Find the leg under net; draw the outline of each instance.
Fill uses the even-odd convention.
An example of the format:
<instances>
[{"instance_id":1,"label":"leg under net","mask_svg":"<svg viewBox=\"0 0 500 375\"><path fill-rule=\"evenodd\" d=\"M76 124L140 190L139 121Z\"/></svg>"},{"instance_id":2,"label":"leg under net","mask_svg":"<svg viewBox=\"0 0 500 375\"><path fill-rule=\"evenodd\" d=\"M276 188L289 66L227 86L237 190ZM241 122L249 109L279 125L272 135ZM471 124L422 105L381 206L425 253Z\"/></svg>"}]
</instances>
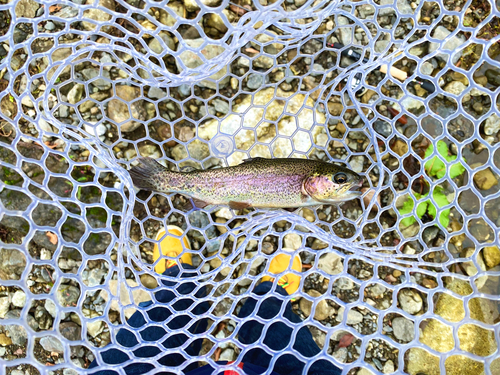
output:
<instances>
[{"instance_id":1,"label":"leg under net","mask_svg":"<svg viewBox=\"0 0 500 375\"><path fill-rule=\"evenodd\" d=\"M182 354L168 354L169 349L181 347L189 338L184 333L174 334L168 333L189 326L188 331L193 334L199 334L205 332L207 328L207 319L193 319L185 313L189 311L195 315L204 314L209 308L209 302L194 303L192 299L181 299L172 304L170 302L175 298L175 294L168 289L176 286L176 282L163 281L164 288L155 294L157 306L147 310L147 320L141 311L136 311L127 322L130 327L140 329L139 333L143 343L140 348L133 351L135 358L133 363L125 367L126 375L140 375L148 372L156 366L148 362L143 364L140 359L154 357L162 352L166 354L157 361L159 366L165 366L167 373L168 367L178 367L186 360ZM128 360L129 356L118 349L111 349L100 354L105 364L115 365L120 364ZM126 328L121 328L116 337L117 342L124 347L134 347L139 343L136 335ZM192 277L194 273L186 271L195 268L187 264L183 264L183 272L177 265L167 269L162 275L183 278L181 279ZM197 357L202 345L202 339L197 339L185 349L185 354L192 357ZM178 285L177 292L181 294L191 295L197 284L187 282ZM201 301L206 294L205 288L201 287L193 296ZM158 324L167 320L173 314L177 315L163 327L157 325L148 327L148 321ZM104 375L116 373L111 370L99 370L92 375ZM183 370L188 372L198 367L198 363L192 363ZM140 302L140 307L144 308L153 305L153 301ZM90 368L97 366L95 360L90 366Z\"/></svg>"}]
</instances>

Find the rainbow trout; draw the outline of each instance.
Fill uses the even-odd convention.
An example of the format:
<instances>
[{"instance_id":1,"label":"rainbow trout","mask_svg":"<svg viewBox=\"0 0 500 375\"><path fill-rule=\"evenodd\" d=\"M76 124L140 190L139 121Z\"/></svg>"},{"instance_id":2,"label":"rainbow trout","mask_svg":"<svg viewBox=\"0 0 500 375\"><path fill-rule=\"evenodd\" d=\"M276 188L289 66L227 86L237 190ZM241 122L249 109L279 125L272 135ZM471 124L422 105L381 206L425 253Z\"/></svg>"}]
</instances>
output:
<instances>
[{"instance_id":1,"label":"rainbow trout","mask_svg":"<svg viewBox=\"0 0 500 375\"><path fill-rule=\"evenodd\" d=\"M249 207L264 208L293 208L323 204L334 204L360 196L362 194L357 190L363 183L363 178L351 170L322 161L292 158L284 159L269 159L261 158L247 159L240 165L224 168L186 172L174 172L163 166L151 158L139 158L139 165L132 168L129 172L135 186L141 189L169 193L178 193L192 198L195 205L200 208L210 205L228 205L236 210Z\"/></svg>"}]
</instances>

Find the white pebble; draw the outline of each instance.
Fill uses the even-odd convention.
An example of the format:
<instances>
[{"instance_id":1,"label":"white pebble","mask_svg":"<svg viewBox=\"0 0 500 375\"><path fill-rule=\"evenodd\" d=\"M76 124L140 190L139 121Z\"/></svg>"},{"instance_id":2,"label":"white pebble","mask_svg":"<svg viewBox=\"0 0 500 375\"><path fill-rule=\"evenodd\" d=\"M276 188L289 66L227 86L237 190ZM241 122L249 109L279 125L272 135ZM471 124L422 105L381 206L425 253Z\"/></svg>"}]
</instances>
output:
<instances>
[{"instance_id":1,"label":"white pebble","mask_svg":"<svg viewBox=\"0 0 500 375\"><path fill-rule=\"evenodd\" d=\"M284 247L296 250L300 248L302 244L302 239L298 234L294 233L288 233L284 238Z\"/></svg>"},{"instance_id":2,"label":"white pebble","mask_svg":"<svg viewBox=\"0 0 500 375\"><path fill-rule=\"evenodd\" d=\"M347 320L347 324L353 325L354 324L360 323L363 319L363 315L357 311L353 310L350 310L348 313Z\"/></svg>"},{"instance_id":3,"label":"white pebble","mask_svg":"<svg viewBox=\"0 0 500 375\"><path fill-rule=\"evenodd\" d=\"M15 292L12 298L12 304L17 307L19 307L21 308L25 306L26 302L26 295L23 291L19 290Z\"/></svg>"}]
</instances>

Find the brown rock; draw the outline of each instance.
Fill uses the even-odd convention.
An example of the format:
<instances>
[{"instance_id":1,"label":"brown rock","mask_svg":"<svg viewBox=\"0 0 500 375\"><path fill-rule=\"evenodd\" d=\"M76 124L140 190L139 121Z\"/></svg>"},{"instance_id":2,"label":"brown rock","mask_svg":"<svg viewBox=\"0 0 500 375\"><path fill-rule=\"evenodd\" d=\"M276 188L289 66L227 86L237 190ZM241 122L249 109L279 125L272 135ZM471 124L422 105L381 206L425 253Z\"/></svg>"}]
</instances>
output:
<instances>
[{"instance_id":1,"label":"brown rock","mask_svg":"<svg viewBox=\"0 0 500 375\"><path fill-rule=\"evenodd\" d=\"M343 105L340 103L335 103L329 102L328 105L328 109L331 115L334 116L339 116L341 113L343 109Z\"/></svg>"},{"instance_id":2,"label":"brown rock","mask_svg":"<svg viewBox=\"0 0 500 375\"><path fill-rule=\"evenodd\" d=\"M147 113L143 106L143 101L141 100L129 104L129 102L139 97L140 97L140 89L136 87L125 85L115 87L117 96L124 100L113 99L109 102L107 112L110 119L118 123L122 123L120 126L122 132L131 132L138 128L141 124L135 121L125 121L130 120L129 107L133 118L138 120L145 121Z\"/></svg>"},{"instance_id":3,"label":"brown rock","mask_svg":"<svg viewBox=\"0 0 500 375\"><path fill-rule=\"evenodd\" d=\"M12 344L12 342L11 338L8 337L4 334L6 333L0 333L0 346L4 346L4 347Z\"/></svg>"},{"instance_id":4,"label":"brown rock","mask_svg":"<svg viewBox=\"0 0 500 375\"><path fill-rule=\"evenodd\" d=\"M495 185L499 184L498 183L497 179L490 169L491 168L487 168L487 169L480 171L476 172L474 175L473 179L478 188L482 190L488 190Z\"/></svg>"},{"instance_id":5,"label":"brown rock","mask_svg":"<svg viewBox=\"0 0 500 375\"><path fill-rule=\"evenodd\" d=\"M400 156L402 156L407 153L409 148L407 143L399 139L395 141L391 148L392 148L393 151Z\"/></svg>"},{"instance_id":6,"label":"brown rock","mask_svg":"<svg viewBox=\"0 0 500 375\"><path fill-rule=\"evenodd\" d=\"M314 315L314 319L321 321L326 319L332 315L336 311L331 307L330 307L325 299L321 299L317 304L315 308ZM301 298L299 305L301 310L306 316L310 316L312 312L313 302L305 298ZM311 297L318 298L322 297L322 294L315 290L310 290L307 292Z\"/></svg>"},{"instance_id":7,"label":"brown rock","mask_svg":"<svg viewBox=\"0 0 500 375\"><path fill-rule=\"evenodd\" d=\"M500 264L500 250L498 246L488 246L490 247L485 247L483 250L483 257L487 266L491 268L495 267Z\"/></svg>"}]
</instances>

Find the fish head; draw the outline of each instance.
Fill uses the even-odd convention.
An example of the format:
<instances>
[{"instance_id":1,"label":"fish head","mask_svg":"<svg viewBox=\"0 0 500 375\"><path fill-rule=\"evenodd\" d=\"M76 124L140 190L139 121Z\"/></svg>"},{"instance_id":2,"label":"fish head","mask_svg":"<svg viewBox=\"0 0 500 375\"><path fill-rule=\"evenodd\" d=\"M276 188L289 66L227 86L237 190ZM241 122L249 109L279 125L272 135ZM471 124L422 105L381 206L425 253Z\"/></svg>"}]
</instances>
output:
<instances>
[{"instance_id":1,"label":"fish head","mask_svg":"<svg viewBox=\"0 0 500 375\"><path fill-rule=\"evenodd\" d=\"M331 164L327 164L326 166L322 166L312 174L305 179L303 183L303 193L317 201L323 203L332 204L341 202L359 197L362 193L358 190L363 184L364 178L351 170Z\"/></svg>"}]
</instances>

